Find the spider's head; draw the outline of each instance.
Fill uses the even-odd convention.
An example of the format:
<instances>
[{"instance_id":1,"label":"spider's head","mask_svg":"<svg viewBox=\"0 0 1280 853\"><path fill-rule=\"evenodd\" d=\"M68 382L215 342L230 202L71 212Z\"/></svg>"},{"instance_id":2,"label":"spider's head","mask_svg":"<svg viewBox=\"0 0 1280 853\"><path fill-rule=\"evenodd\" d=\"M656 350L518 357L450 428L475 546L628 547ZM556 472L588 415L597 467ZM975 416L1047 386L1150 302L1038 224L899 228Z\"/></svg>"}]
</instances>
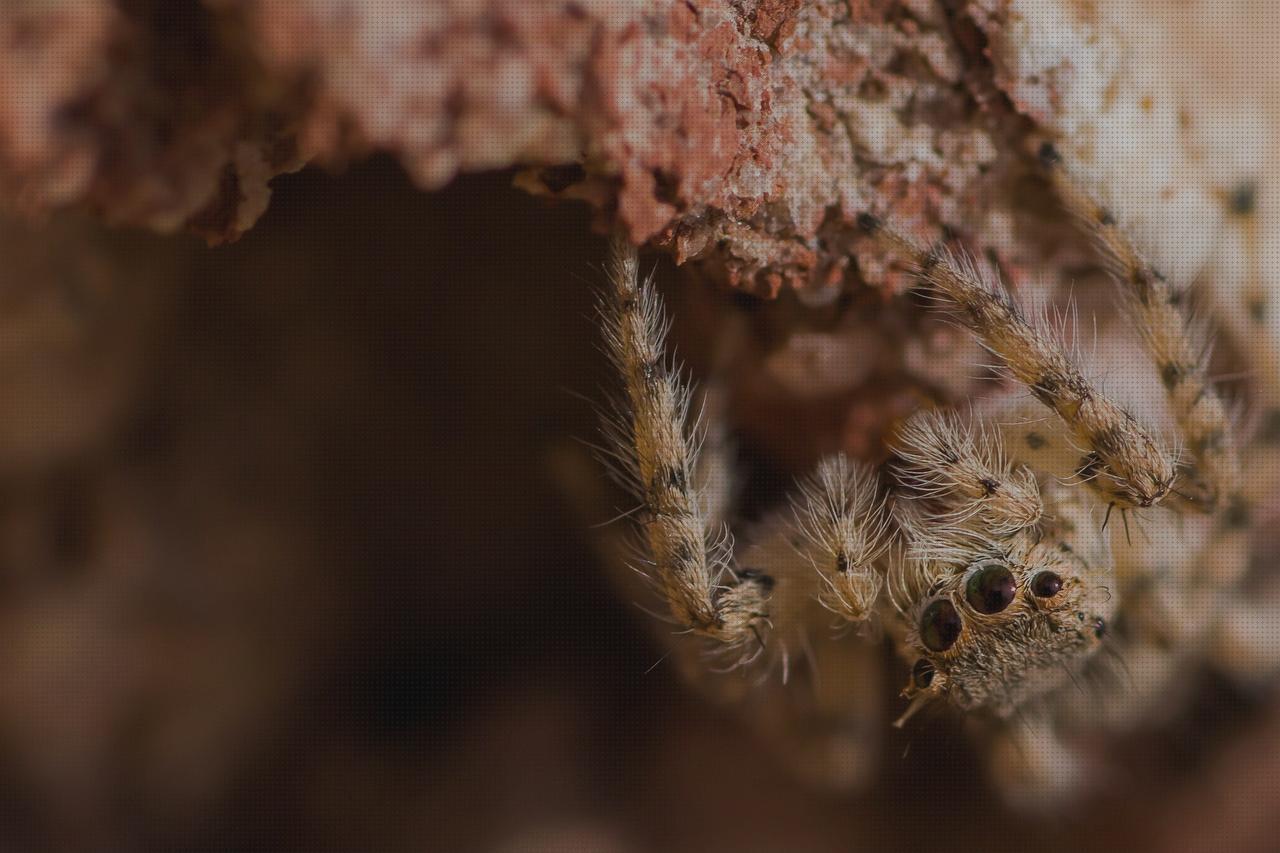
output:
<instances>
[{"instance_id":1,"label":"spider's head","mask_svg":"<svg viewBox=\"0 0 1280 853\"><path fill-rule=\"evenodd\" d=\"M1005 717L1022 704L1071 681L1087 659L1101 647L1114 607L1108 587L1109 567L1090 566L1062 540L1036 542L1028 535L977 554L932 584L928 593L908 610L903 652L913 664L912 678L903 695L912 700L912 712L931 699L941 698L966 711L985 710Z\"/></svg>"}]
</instances>

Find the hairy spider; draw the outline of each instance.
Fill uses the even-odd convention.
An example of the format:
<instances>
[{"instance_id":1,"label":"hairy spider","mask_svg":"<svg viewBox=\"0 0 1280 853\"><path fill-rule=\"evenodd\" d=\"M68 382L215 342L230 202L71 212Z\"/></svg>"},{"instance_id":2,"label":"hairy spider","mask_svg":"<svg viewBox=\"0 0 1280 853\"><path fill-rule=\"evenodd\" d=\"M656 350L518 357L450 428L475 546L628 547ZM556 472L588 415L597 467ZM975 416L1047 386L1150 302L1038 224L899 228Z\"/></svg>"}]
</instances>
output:
<instances>
[{"instance_id":1,"label":"hairy spider","mask_svg":"<svg viewBox=\"0 0 1280 853\"><path fill-rule=\"evenodd\" d=\"M926 702L944 702L980 721L997 780L1012 798L1032 804L1079 789L1098 762L1097 734L1121 732L1167 707L1188 667L1208 664L1238 678L1264 678L1280 665L1275 604L1243 591L1249 561L1249 506L1261 495L1246 493L1235 426L1207 375L1204 343L1187 318L1187 288L1167 281L1136 252L1116 221L1073 182L1054 148L1045 144L1038 157L1065 207L1083 223L1107 259L1129 321L1165 394L1154 411L1132 412L1103 392L1051 322L1023 314L1001 286L959 250L919 245L870 212L858 217L861 230L912 265L929 295L998 358L1001 370L1030 395L982 401L966 413L922 409L897 427L887 463L877 470L839 454L823 459L786 507L769 514L738 547L729 533L731 474L713 403L693 412L692 390L665 354L666 319L656 290L638 276L635 249L615 241L602 309L606 346L623 384L606 418L607 462L639 506L630 516L638 537L632 567L657 590L679 632L668 638L683 670L711 692L743 702L811 777L851 785L873 772L877 642L887 633L909 670L900 725ZM1177 426L1171 442L1151 426L1162 418Z\"/></svg>"}]
</instances>

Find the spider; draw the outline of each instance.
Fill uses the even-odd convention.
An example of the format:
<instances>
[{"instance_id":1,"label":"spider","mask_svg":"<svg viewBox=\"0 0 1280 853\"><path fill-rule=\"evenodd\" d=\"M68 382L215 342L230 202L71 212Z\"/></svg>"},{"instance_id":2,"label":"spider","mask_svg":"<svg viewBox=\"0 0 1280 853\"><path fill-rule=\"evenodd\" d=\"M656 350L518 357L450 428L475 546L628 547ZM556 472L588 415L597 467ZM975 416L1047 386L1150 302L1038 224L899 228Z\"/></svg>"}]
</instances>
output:
<instances>
[{"instance_id":1,"label":"spider","mask_svg":"<svg viewBox=\"0 0 1280 853\"><path fill-rule=\"evenodd\" d=\"M1249 510L1264 494L1243 476L1239 429L1207 374L1203 334L1188 320L1188 289L1167 280L1142 258L1113 216L1076 185L1055 147L1045 143L1037 158L1063 205L1096 238L1144 356L1123 366L1158 376L1164 399L1137 413L1116 402L1083 368L1081 357L1047 318L1025 316L1001 285L958 249L917 244L871 212L857 218L862 232L911 265L929 296L997 358L1000 371L1029 394L976 401L969 410L926 409L909 416L890 439L889 461L877 469L839 453L821 460L787 503L747 531L743 545L731 535L732 472L713 387L700 398L666 354L667 319L652 282L639 277L635 249L615 239L601 309L605 344L622 386L604 417L605 462L638 505L626 516L635 536L631 567L652 587L677 631L663 634L682 671L713 697L738 703L803 773L826 784L857 785L875 773L878 643L887 635L908 671L899 726L926 704L939 703L967 716L986 742L994 779L1011 799L1032 807L1057 801L1097 780L1099 734L1115 736L1173 707L1190 668L1208 665L1240 678L1262 680L1280 665L1275 605L1244 583L1250 566ZM1151 425L1162 420L1174 425L1172 441Z\"/></svg>"}]
</instances>

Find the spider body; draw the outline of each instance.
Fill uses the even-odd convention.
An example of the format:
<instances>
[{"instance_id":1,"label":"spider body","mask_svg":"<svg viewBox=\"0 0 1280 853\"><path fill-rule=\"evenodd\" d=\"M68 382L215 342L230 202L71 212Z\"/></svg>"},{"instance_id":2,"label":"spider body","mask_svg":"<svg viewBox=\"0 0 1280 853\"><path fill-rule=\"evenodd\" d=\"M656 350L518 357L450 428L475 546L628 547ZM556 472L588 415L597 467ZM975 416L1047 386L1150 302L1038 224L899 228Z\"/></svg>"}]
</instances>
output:
<instances>
[{"instance_id":1,"label":"spider body","mask_svg":"<svg viewBox=\"0 0 1280 853\"><path fill-rule=\"evenodd\" d=\"M995 355L1005 376L1027 393L977 404L965 418L950 409L922 410L901 423L890 443L889 462L877 470L838 453L821 460L788 507L773 512L737 547L728 531L731 468L715 425L689 415L694 392L662 353L666 322L654 289L637 277L634 249L616 242L609 293L602 304L607 346L625 388L607 417L608 460L639 506L639 552L630 563L655 589L679 631L668 638L685 671L712 695L732 698L757 715L807 776L849 784L866 779L874 764L859 761L857 774L838 770L849 760L849 731L867 729L879 680L869 674L866 652L885 629L909 672L899 724L931 701L984 720L993 772L1012 798L1043 805L1088 783L1081 751L1096 735L1120 733L1158 712L1188 666L1212 665L1244 679L1269 678L1280 666L1280 648L1239 655L1242 633L1275 622L1280 606L1243 590L1250 563L1247 510L1262 495L1244 490L1236 431L1206 373L1202 344L1186 317L1186 293L1162 278L1129 243L1114 217L1075 186L1054 149L1046 146L1038 159L1065 205L1092 234L1108 261L1140 353L1122 366L1158 377L1164 396L1156 407L1175 434L1157 431L1152 411L1136 414L1107 394L1047 322L1026 316L1002 288L960 252L918 245L876 215L858 217L860 230L912 266L933 300Z\"/></svg>"},{"instance_id":2,"label":"spider body","mask_svg":"<svg viewBox=\"0 0 1280 853\"><path fill-rule=\"evenodd\" d=\"M1112 555L1080 496L1053 483L1046 491L1049 518L997 537L969 529L946 529L936 515L914 519L903 526L909 544L905 561L889 569L895 577L894 592L904 627L900 650L916 672L924 660L934 677L923 687L913 678L903 693L916 706L923 699L944 699L964 711L984 710L1005 718L1025 704L1063 686L1077 676L1102 643L1116 604L1109 591L1115 584Z\"/></svg>"}]
</instances>

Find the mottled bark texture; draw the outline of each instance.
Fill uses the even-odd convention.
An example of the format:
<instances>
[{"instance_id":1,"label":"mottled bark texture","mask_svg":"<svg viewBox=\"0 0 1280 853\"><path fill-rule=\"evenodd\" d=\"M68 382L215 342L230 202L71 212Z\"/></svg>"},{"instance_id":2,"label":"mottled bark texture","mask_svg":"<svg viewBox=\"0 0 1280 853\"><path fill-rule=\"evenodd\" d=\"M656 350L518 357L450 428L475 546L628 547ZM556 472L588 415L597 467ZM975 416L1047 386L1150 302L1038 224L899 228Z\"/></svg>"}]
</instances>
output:
<instances>
[{"instance_id":1,"label":"mottled bark texture","mask_svg":"<svg viewBox=\"0 0 1280 853\"><path fill-rule=\"evenodd\" d=\"M883 264L854 238L853 217L869 206L925 233L952 222L999 245L1021 135L1028 129L995 86L982 35L965 4L886 0L710 0L572 0L467 2L186 0L23 0L0 11L0 185L18 209L37 214L73 204L92 208L112 222L201 233L213 242L235 239L266 209L269 178L309 161L340 162L374 149L393 151L422 187L437 188L462 171L529 166L519 182L536 192L587 200L599 210L601 225L622 225L634 240L666 246L679 261L704 257L732 283L771 294L784 285L822 289L841 280L852 256L874 273Z\"/></svg>"}]
</instances>

